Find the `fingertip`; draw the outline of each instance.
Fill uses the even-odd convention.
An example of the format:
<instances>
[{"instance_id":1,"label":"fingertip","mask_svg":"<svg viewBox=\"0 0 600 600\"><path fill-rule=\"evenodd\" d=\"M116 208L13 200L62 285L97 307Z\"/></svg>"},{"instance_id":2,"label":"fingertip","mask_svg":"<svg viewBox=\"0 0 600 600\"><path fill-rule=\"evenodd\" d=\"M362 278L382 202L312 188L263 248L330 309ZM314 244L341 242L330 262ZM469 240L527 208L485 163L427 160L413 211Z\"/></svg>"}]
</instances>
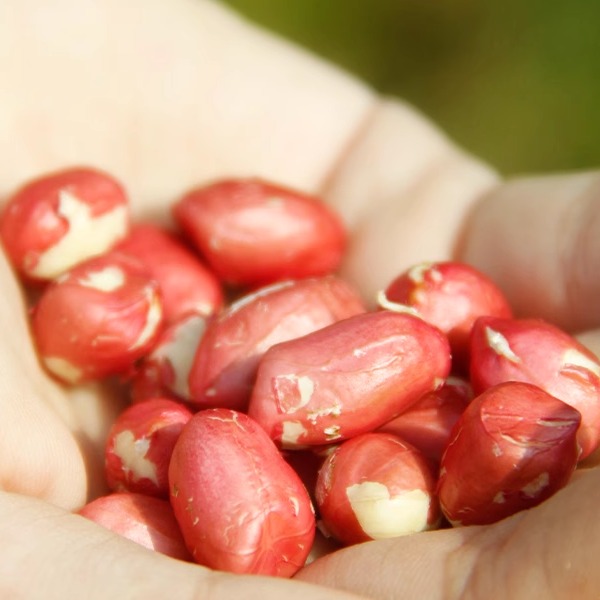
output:
<instances>
[{"instance_id":1,"label":"fingertip","mask_svg":"<svg viewBox=\"0 0 600 600\"><path fill-rule=\"evenodd\" d=\"M490 191L475 207L467 224L460 258L480 269L494 279L504 291L518 316L533 316L546 319L570 331L578 331L600 325L600 279L597 275L600 264L600 174L595 172L562 175L516 178Z\"/></svg>"}]
</instances>

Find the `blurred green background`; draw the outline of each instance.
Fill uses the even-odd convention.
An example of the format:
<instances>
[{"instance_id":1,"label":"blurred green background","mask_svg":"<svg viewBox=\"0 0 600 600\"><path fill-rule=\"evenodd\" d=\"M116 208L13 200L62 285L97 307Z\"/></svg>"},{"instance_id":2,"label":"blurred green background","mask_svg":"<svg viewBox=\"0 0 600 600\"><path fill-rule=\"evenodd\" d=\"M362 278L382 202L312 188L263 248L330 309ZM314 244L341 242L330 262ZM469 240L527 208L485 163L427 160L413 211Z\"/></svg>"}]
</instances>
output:
<instances>
[{"instance_id":1,"label":"blurred green background","mask_svg":"<svg viewBox=\"0 0 600 600\"><path fill-rule=\"evenodd\" d=\"M333 61L369 82L380 92L405 98L443 126L449 134L466 148L492 163L504 174L600 167L600 0L220 0L253 20Z\"/></svg>"}]
</instances>

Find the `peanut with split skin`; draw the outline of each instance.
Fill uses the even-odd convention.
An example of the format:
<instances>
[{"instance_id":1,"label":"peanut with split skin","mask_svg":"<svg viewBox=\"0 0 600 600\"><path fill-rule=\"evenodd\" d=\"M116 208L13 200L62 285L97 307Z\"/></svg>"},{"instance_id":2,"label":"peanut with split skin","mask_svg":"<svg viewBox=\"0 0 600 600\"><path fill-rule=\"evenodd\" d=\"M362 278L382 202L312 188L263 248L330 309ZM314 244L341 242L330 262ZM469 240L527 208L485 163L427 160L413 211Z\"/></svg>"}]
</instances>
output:
<instances>
[{"instance_id":1,"label":"peanut with split skin","mask_svg":"<svg viewBox=\"0 0 600 600\"><path fill-rule=\"evenodd\" d=\"M481 317L474 324L471 339L470 379L476 394L491 386L509 380L534 384L577 409L581 415L581 426L577 434L581 450L581 460L590 455L600 445L600 360L572 336L552 324L540 319L506 319L495 317Z\"/></svg>"},{"instance_id":2,"label":"peanut with split skin","mask_svg":"<svg viewBox=\"0 0 600 600\"><path fill-rule=\"evenodd\" d=\"M28 281L46 282L57 277L83 261L106 252L129 233L130 227L129 199L122 184L110 175L100 170L87 167L71 167L56 172L48 173L26 183L11 196L4 207L0 220L0 238L6 252L17 271Z\"/></svg>"},{"instance_id":3,"label":"peanut with split skin","mask_svg":"<svg viewBox=\"0 0 600 600\"><path fill-rule=\"evenodd\" d=\"M343 442L329 454L319 471L316 486L316 499L318 511L326 530L340 542L346 545L377 539L401 536L436 528L440 520L440 512L435 492L436 480L436 468L418 450L395 435L388 433L365 433Z\"/></svg>"},{"instance_id":4,"label":"peanut with split skin","mask_svg":"<svg viewBox=\"0 0 600 600\"><path fill-rule=\"evenodd\" d=\"M100 379L111 375L128 374L132 369L135 361L146 355L153 346L162 325L162 304L158 283L150 278L143 266L131 257L113 252L83 262L50 283L44 290L32 311L32 330L38 353L46 369L63 382L71 384Z\"/></svg>"},{"instance_id":5,"label":"peanut with split skin","mask_svg":"<svg viewBox=\"0 0 600 600\"><path fill-rule=\"evenodd\" d=\"M190 373L194 362L194 358L210 317L200 313L187 313L171 322L164 328L151 351L138 364L133 375L129 380L131 392L132 402L136 402L159 396L166 396L189 403L192 399L190 387Z\"/></svg>"},{"instance_id":6,"label":"peanut with split skin","mask_svg":"<svg viewBox=\"0 0 600 600\"><path fill-rule=\"evenodd\" d=\"M512 310L508 301L498 286L481 272L466 264L454 261L444 262L425 262L414 265L394 278L378 296L378 303L381 308L414 314L424 319L437 327L447 335L452 350L453 360L453 370L468 373L469 355L469 338L471 329L476 319L481 316L512 317Z\"/></svg>"},{"instance_id":7,"label":"peanut with split skin","mask_svg":"<svg viewBox=\"0 0 600 600\"><path fill-rule=\"evenodd\" d=\"M437 491L444 516L455 526L493 523L525 509L535 506L566 485L576 467L581 452L576 436L582 417L577 410L532 384L510 381L490 387L472 401L454 427L450 440L442 459Z\"/></svg>"},{"instance_id":8,"label":"peanut with split skin","mask_svg":"<svg viewBox=\"0 0 600 600\"><path fill-rule=\"evenodd\" d=\"M184 426L192 416L192 412L181 403L167 398L153 398L141 403L133 404L120 413L110 429L105 447L105 473L107 485L114 491L128 491L169 499L168 469L173 448Z\"/></svg>"},{"instance_id":9,"label":"peanut with split skin","mask_svg":"<svg viewBox=\"0 0 600 600\"><path fill-rule=\"evenodd\" d=\"M272 346L261 359L248 411L278 445L287 448L326 444L343 440L379 427L413 405L424 394L439 387L449 374L451 358L447 338L436 328L415 316L387 311L375 311L347 318L307 335Z\"/></svg>"}]
</instances>

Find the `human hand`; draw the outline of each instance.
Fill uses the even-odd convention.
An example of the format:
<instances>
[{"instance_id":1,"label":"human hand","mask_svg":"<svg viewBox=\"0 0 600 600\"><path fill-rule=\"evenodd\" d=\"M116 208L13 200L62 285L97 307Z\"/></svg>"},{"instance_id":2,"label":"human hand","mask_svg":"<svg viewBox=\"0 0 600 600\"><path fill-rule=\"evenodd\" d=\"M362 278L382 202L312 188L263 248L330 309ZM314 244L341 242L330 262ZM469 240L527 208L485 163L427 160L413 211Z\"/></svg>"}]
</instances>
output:
<instances>
[{"instance_id":1,"label":"human hand","mask_svg":"<svg viewBox=\"0 0 600 600\"><path fill-rule=\"evenodd\" d=\"M4 82L0 94L0 137L4 146L0 191L2 197L34 174L82 162L108 170L129 187L135 217L166 221L168 204L191 185L220 176L259 175L321 195L342 214L353 236L343 275L359 285L367 298L405 267L418 261L454 257L468 260L499 281L520 313L542 315L573 331L599 326L594 273L598 176L591 174L500 183L494 172L455 147L409 106L378 98L371 90L331 67L253 29L209 1L59 0L47 6L37 0L7 0L0 10L0 64ZM1 555L3 585L28 597L60 598L71 595L133 597L208 597L215 600L232 596L344 598L343 594L325 589L306 590L299 582L225 576L152 554L66 512L101 491L100 452L106 430L121 405L111 390L95 385L66 392L39 369L31 344L19 290L5 262L0 265L0 312L5 328L0 353L2 418L5 425L0 442L2 494L0 504ZM525 597L597 594L600 587L592 566L594 517L591 506L600 491L600 478L592 469L545 505L492 527L442 531L358 546L322 559L296 577L377 597L437 598L445 595ZM547 524L560 520L566 540L554 540ZM546 557L542 564L529 558L537 553ZM586 339L594 348L595 334Z\"/></svg>"}]
</instances>

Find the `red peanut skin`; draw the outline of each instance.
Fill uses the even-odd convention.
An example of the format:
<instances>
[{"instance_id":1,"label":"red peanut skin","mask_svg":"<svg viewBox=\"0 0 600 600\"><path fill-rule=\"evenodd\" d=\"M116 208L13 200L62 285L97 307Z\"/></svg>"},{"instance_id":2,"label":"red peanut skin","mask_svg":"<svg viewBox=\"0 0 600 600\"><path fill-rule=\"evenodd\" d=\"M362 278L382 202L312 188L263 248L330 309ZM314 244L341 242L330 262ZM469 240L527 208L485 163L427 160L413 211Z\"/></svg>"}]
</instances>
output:
<instances>
[{"instance_id":1,"label":"red peanut skin","mask_svg":"<svg viewBox=\"0 0 600 600\"><path fill-rule=\"evenodd\" d=\"M39 355L44 362L53 357L68 361L78 372L68 377L51 369L52 374L68 383L75 383L128 372L133 367L133 363L149 351L158 336L162 320L162 307L157 283L151 279L141 265L129 257L113 253L109 255L93 258L79 265L47 286L32 311L32 329ZM123 282L116 289L104 291L83 283L88 282L99 273L103 273L107 269L116 269L123 274Z\"/></svg>"},{"instance_id":2,"label":"red peanut skin","mask_svg":"<svg viewBox=\"0 0 600 600\"><path fill-rule=\"evenodd\" d=\"M422 263L414 266L401 274L392 281L385 290L380 300L383 307L395 310L391 303L400 304L399 310L413 309L424 319L442 330L448 337L452 350L454 371L468 373L469 338L471 327L478 317L488 315L506 318L512 317L512 310L507 299L497 285L485 275L466 263L446 262Z\"/></svg>"},{"instance_id":3,"label":"red peanut skin","mask_svg":"<svg viewBox=\"0 0 600 600\"><path fill-rule=\"evenodd\" d=\"M577 410L529 383L507 382L489 388L471 402L454 428L451 440L443 456L437 490L443 513L453 525L489 524L536 505L551 496L568 482L576 466L580 451L576 436L581 417Z\"/></svg>"},{"instance_id":4,"label":"red peanut skin","mask_svg":"<svg viewBox=\"0 0 600 600\"><path fill-rule=\"evenodd\" d=\"M302 337L270 347L261 360L248 411L249 415L259 422L278 445L289 448L332 443L375 429L407 409L426 393L437 388L448 375L451 361L447 339L439 330L417 317L388 311L376 311L350 317Z\"/></svg>"},{"instance_id":5,"label":"red peanut skin","mask_svg":"<svg viewBox=\"0 0 600 600\"><path fill-rule=\"evenodd\" d=\"M81 166L70 168L47 174L26 183L9 198L0 219L0 237L7 253L18 272L28 281L44 280L48 278L36 276L33 271L42 255L68 233L70 225L67 219L59 213L60 193L66 190L88 205L93 217L97 217L110 211L119 206L128 206L129 201L125 190L121 184L111 176L99 170ZM91 256L79 256L76 262L85 260ZM123 235L130 229L128 218ZM114 243L119 242L116 236ZM108 250L110 245L102 250Z\"/></svg>"},{"instance_id":6,"label":"red peanut skin","mask_svg":"<svg viewBox=\"0 0 600 600\"><path fill-rule=\"evenodd\" d=\"M163 376L159 367L154 363L147 363L144 359L140 364L136 366L132 375L127 379L128 391L128 398L131 404L141 403L159 397L167 398L176 401L182 400L162 383Z\"/></svg>"},{"instance_id":7,"label":"red peanut skin","mask_svg":"<svg viewBox=\"0 0 600 600\"><path fill-rule=\"evenodd\" d=\"M284 279L319 276L334 272L339 266L346 244L346 234L340 218L317 198L258 179L228 179L191 190L174 205L173 214L176 221L212 268L225 283L237 286L260 286Z\"/></svg>"},{"instance_id":8,"label":"red peanut skin","mask_svg":"<svg viewBox=\"0 0 600 600\"><path fill-rule=\"evenodd\" d=\"M197 313L208 315L218 311L223 306L224 298L221 283L208 267L204 265L199 256L189 248L175 234L155 225L146 223L134 225L129 236L116 247L118 251L132 255L143 263L151 276L158 281L163 301L164 319L167 324L176 321L182 316L189 313Z\"/></svg>"},{"instance_id":9,"label":"red peanut skin","mask_svg":"<svg viewBox=\"0 0 600 600\"><path fill-rule=\"evenodd\" d=\"M476 394L499 382L512 380L532 383L574 407L581 413L582 419L578 437L582 450L581 460L590 455L600 444L600 363L594 354L567 333L551 324L540 319L506 319L482 317L474 324L471 340L471 381ZM503 350L507 342L509 351ZM503 338L502 345L497 341Z\"/></svg>"},{"instance_id":10,"label":"red peanut skin","mask_svg":"<svg viewBox=\"0 0 600 600\"><path fill-rule=\"evenodd\" d=\"M416 448L428 458L438 464L448 443L453 427L458 420L473 397L473 392L468 380L451 376L446 381L442 387L426 394L411 407L394 419L380 427L377 431L391 433L396 435Z\"/></svg>"},{"instance_id":11,"label":"red peanut skin","mask_svg":"<svg viewBox=\"0 0 600 600\"><path fill-rule=\"evenodd\" d=\"M183 561L192 562L192 558L185 545L170 503L166 500L140 494L124 492L102 496L88 503L78 511L80 515L146 548Z\"/></svg>"},{"instance_id":12,"label":"red peanut skin","mask_svg":"<svg viewBox=\"0 0 600 600\"><path fill-rule=\"evenodd\" d=\"M170 466L171 504L187 545L196 562L214 569L232 572L290 577L303 565L310 551L315 532L315 516L309 496L301 481L260 427L245 414L221 408L199 411L187 424L175 445Z\"/></svg>"},{"instance_id":13,"label":"red peanut skin","mask_svg":"<svg viewBox=\"0 0 600 600\"><path fill-rule=\"evenodd\" d=\"M440 512L435 492L437 478L434 467L419 451L393 434L376 432L363 434L341 443L328 457L319 471L316 487L316 501L318 511L327 531L343 544L348 545L385 537L393 537L437 527L440 520ZM359 486L367 482L379 484L386 487L391 498L416 490L422 491L429 500L429 506L425 515L426 521L413 531L395 532L389 531L370 534L364 531L359 518L352 507L347 490L353 486Z\"/></svg>"},{"instance_id":14,"label":"red peanut skin","mask_svg":"<svg viewBox=\"0 0 600 600\"><path fill-rule=\"evenodd\" d=\"M336 276L281 282L246 295L209 321L195 356L189 378L190 400L198 408L224 407L242 411L247 409L259 362L264 353L274 344L296 338L353 315L365 312L366 308L359 294L348 284Z\"/></svg>"},{"instance_id":15,"label":"red peanut skin","mask_svg":"<svg viewBox=\"0 0 600 600\"><path fill-rule=\"evenodd\" d=\"M105 466L106 482L112 491L129 491L169 499L168 469L173 448L184 426L192 416L192 412L181 403L165 398L155 398L128 407L117 418L110 429L105 448Z\"/></svg>"}]
</instances>

